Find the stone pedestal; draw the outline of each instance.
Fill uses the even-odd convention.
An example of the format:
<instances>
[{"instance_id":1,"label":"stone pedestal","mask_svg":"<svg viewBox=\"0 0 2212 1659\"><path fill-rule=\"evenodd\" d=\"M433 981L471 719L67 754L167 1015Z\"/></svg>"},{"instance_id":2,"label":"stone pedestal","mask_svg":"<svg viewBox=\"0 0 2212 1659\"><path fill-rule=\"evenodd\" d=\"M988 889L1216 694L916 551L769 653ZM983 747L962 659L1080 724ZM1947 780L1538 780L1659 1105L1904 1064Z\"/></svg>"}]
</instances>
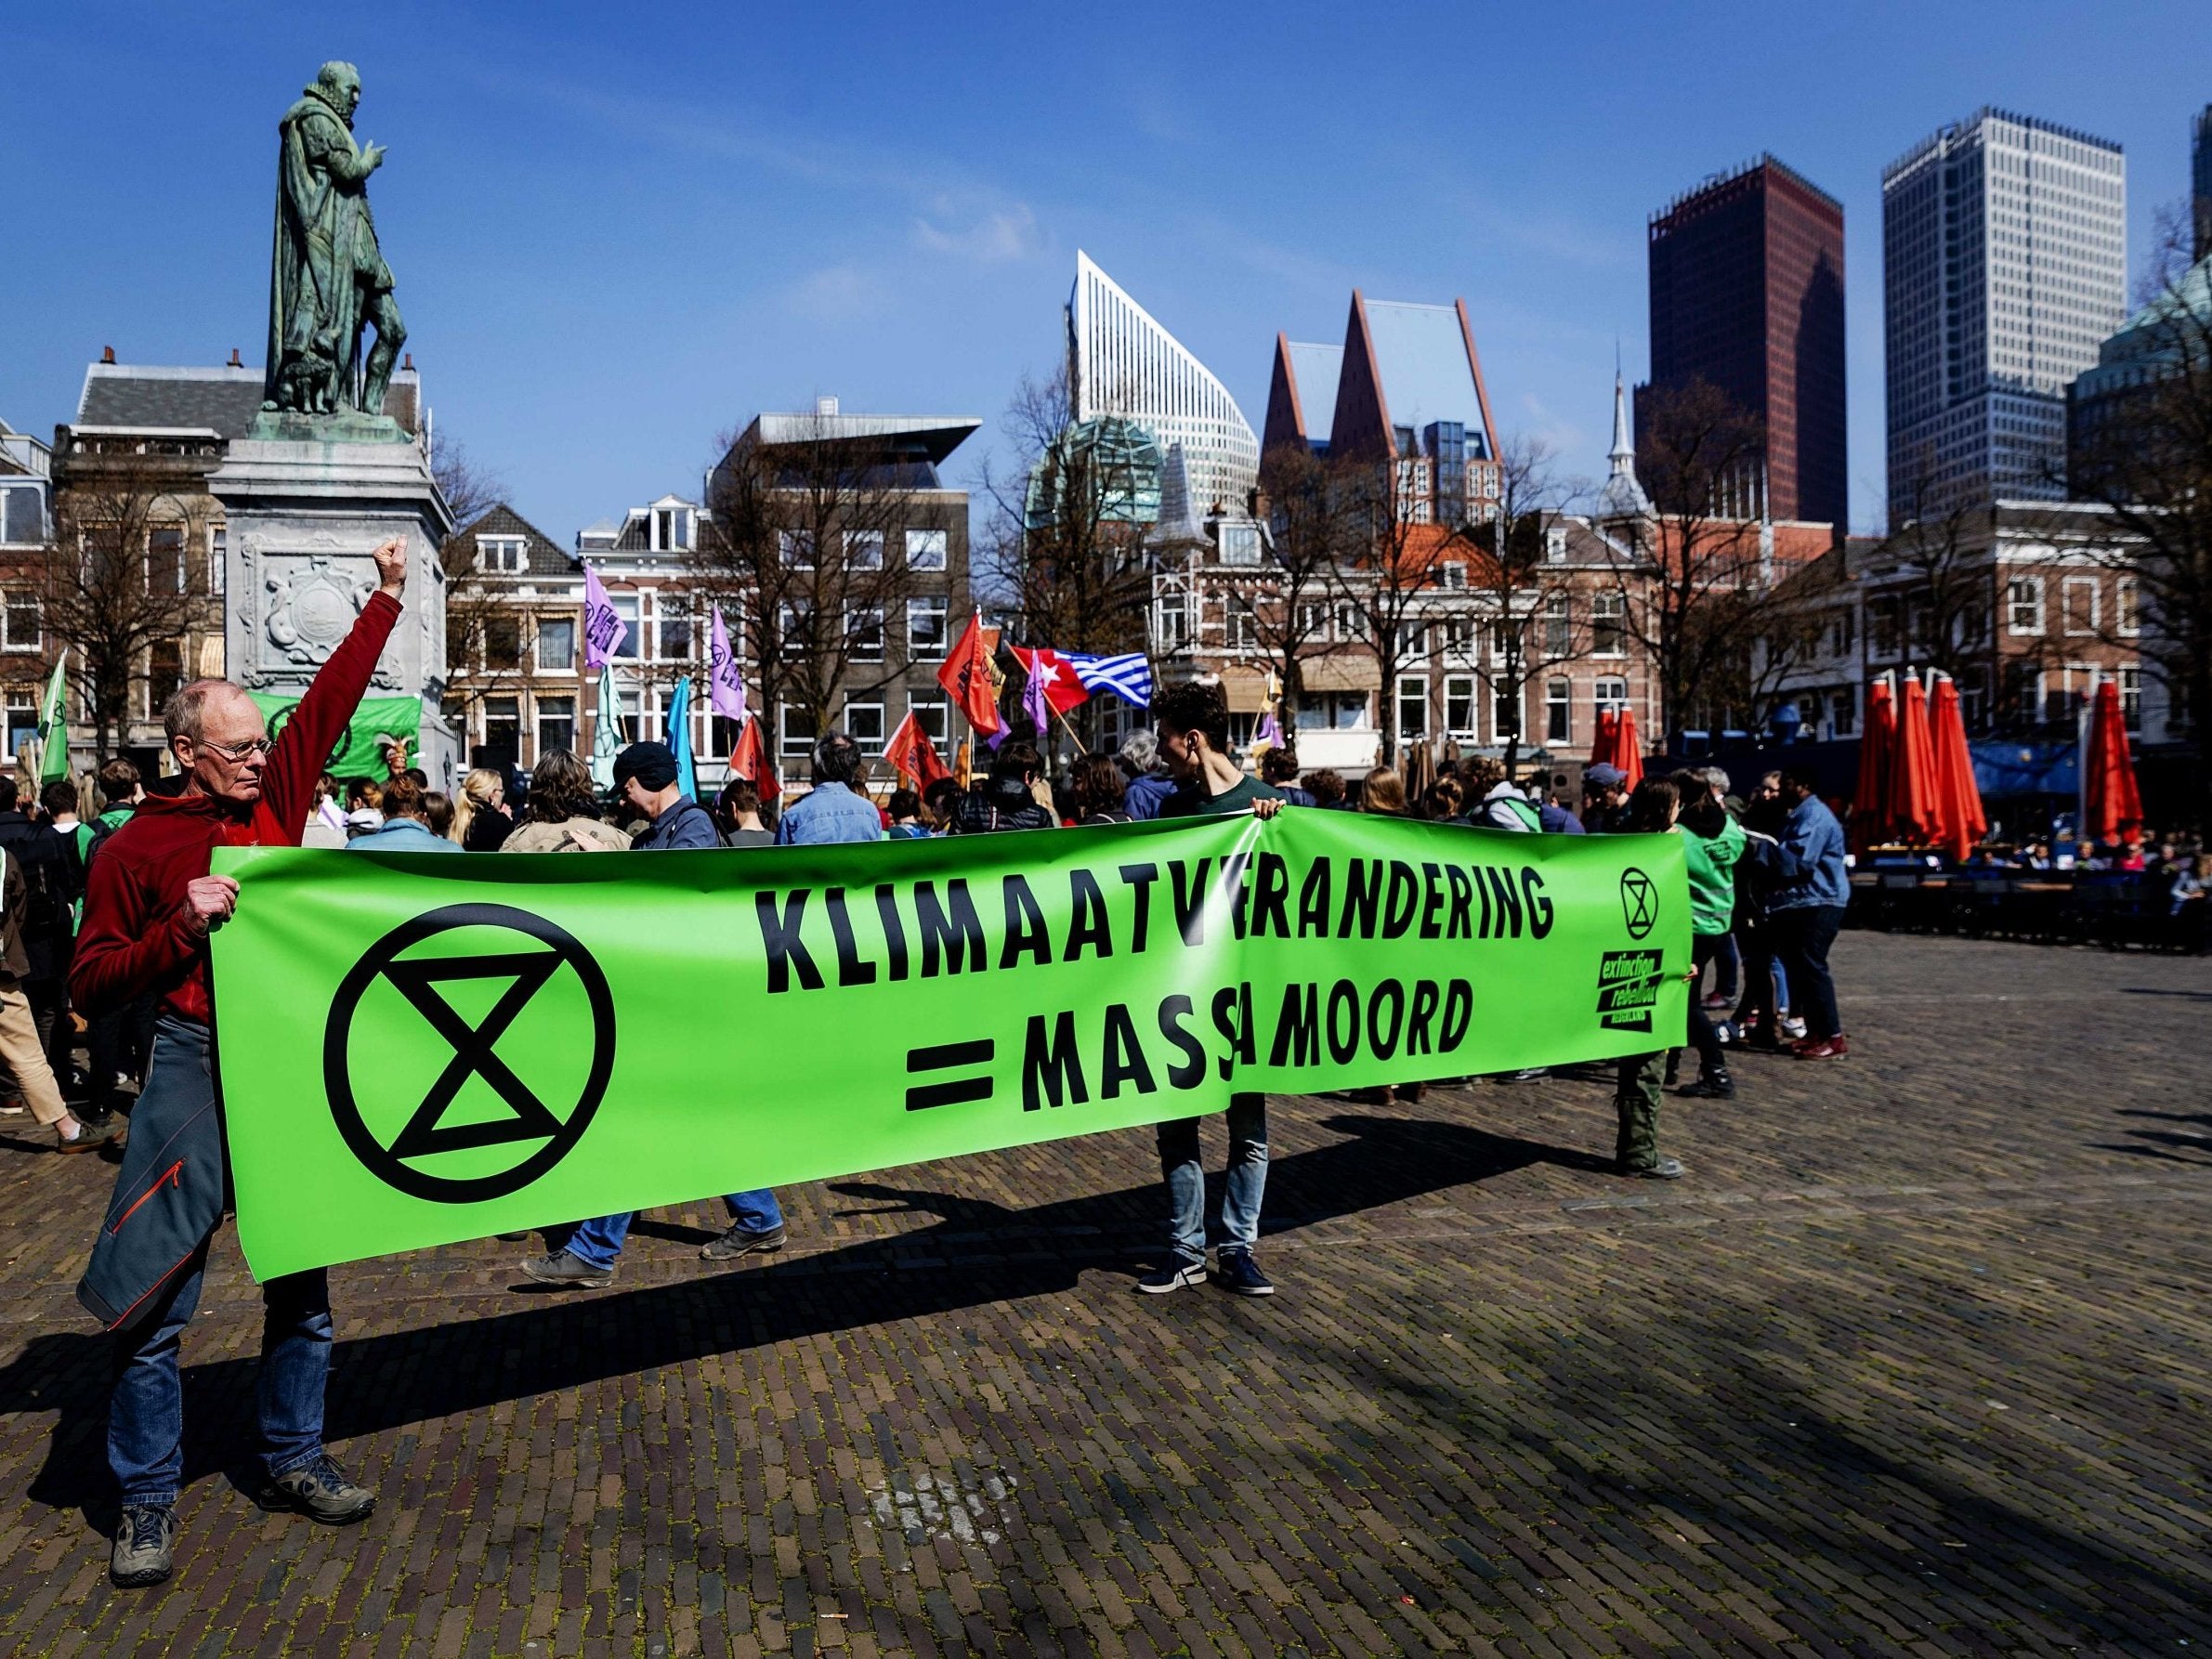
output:
<instances>
[{"instance_id":1,"label":"stone pedestal","mask_svg":"<svg viewBox=\"0 0 2212 1659\"><path fill-rule=\"evenodd\" d=\"M223 503L227 521L225 659L229 678L252 690L298 697L345 636L379 582L372 550L392 535L405 536L410 549L404 613L375 672L371 695L416 695L424 704L417 762L437 789L452 793L462 774L459 738L440 715L446 664L444 578L438 550L453 523L419 445L400 433L381 441L346 441L367 435L290 418L322 438L251 436L229 445L224 465L208 478L209 490Z\"/></svg>"}]
</instances>

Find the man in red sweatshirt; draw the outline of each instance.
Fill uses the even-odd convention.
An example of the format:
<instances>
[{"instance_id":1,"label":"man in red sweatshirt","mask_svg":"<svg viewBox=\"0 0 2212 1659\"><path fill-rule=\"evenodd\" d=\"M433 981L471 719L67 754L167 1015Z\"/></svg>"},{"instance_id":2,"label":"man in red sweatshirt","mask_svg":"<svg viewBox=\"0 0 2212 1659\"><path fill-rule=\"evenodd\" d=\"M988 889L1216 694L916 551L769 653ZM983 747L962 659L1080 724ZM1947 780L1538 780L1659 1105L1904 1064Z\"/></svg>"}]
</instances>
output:
<instances>
[{"instance_id":1,"label":"man in red sweatshirt","mask_svg":"<svg viewBox=\"0 0 2212 1659\"><path fill-rule=\"evenodd\" d=\"M242 689L224 680L195 680L172 696L164 712L167 741L186 781L179 794L149 797L94 859L69 986L74 1004L94 1019L151 991L161 1002L154 1048L117 1185L78 1293L80 1300L116 1335L108 1447L124 1502L110 1566L113 1582L124 1587L156 1584L170 1576L182 1463L179 1339L198 1302L207 1251L227 1203L227 1156L216 1091L207 938L236 908L238 882L209 871L216 845L298 845L320 773L363 695L401 610L407 544L395 538L373 550L380 585L272 744L260 712ZM268 1280L257 1401L265 1482L255 1501L336 1525L364 1519L376 1500L332 1460L322 1443L323 1405L334 1331L323 1270Z\"/></svg>"}]
</instances>

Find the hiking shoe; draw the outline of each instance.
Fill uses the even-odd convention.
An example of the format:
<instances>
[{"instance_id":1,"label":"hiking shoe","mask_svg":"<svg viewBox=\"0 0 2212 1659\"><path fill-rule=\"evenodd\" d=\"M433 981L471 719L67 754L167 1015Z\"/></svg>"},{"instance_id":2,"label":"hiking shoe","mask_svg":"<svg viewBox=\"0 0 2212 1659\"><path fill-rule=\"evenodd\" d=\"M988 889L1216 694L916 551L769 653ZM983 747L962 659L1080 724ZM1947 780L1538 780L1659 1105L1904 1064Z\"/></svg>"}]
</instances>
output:
<instances>
[{"instance_id":1,"label":"hiking shoe","mask_svg":"<svg viewBox=\"0 0 2212 1659\"><path fill-rule=\"evenodd\" d=\"M1207 1272L1204 1262L1185 1262L1178 1261L1138 1278L1135 1288L1141 1293L1152 1295L1167 1294L1184 1288L1201 1285L1206 1281Z\"/></svg>"},{"instance_id":2,"label":"hiking shoe","mask_svg":"<svg viewBox=\"0 0 2212 1659\"><path fill-rule=\"evenodd\" d=\"M1275 1293L1275 1287L1257 1267L1249 1249L1229 1249L1219 1252L1215 1282L1234 1294L1248 1296L1267 1296Z\"/></svg>"},{"instance_id":3,"label":"hiking shoe","mask_svg":"<svg viewBox=\"0 0 2212 1659\"><path fill-rule=\"evenodd\" d=\"M586 1262L564 1248L553 1251L543 1257L527 1259L520 1263L520 1270L530 1278L540 1283L564 1287L597 1288L610 1284L614 1274L613 1267L600 1268Z\"/></svg>"},{"instance_id":4,"label":"hiking shoe","mask_svg":"<svg viewBox=\"0 0 2212 1659\"><path fill-rule=\"evenodd\" d=\"M120 1148L124 1143L125 1125L122 1119L111 1114L99 1122L85 1122L80 1119L80 1132L74 1140L63 1140L57 1131L54 1150L62 1154L80 1154L92 1152L112 1142Z\"/></svg>"},{"instance_id":5,"label":"hiking shoe","mask_svg":"<svg viewBox=\"0 0 2212 1659\"><path fill-rule=\"evenodd\" d=\"M700 1254L704 1261L731 1261L751 1253L775 1253L782 1248L786 1240L786 1230L781 1224L763 1231L733 1225L722 1234L701 1247Z\"/></svg>"},{"instance_id":6,"label":"hiking shoe","mask_svg":"<svg viewBox=\"0 0 2212 1659\"><path fill-rule=\"evenodd\" d=\"M1732 1078L1725 1068L1702 1075L1695 1081L1675 1091L1680 1097L1696 1099L1734 1100L1735 1091Z\"/></svg>"},{"instance_id":7,"label":"hiking shoe","mask_svg":"<svg viewBox=\"0 0 2212 1659\"><path fill-rule=\"evenodd\" d=\"M172 1509L164 1506L133 1504L124 1507L112 1544L110 1571L111 1582L119 1587L143 1587L165 1582L172 1574L177 1525Z\"/></svg>"},{"instance_id":8,"label":"hiking shoe","mask_svg":"<svg viewBox=\"0 0 2212 1659\"><path fill-rule=\"evenodd\" d=\"M367 1518L376 1505L375 1492L351 1480L327 1453L321 1453L308 1463L270 1478L255 1496L255 1502L267 1512L293 1511L329 1525L347 1525Z\"/></svg>"},{"instance_id":9,"label":"hiking shoe","mask_svg":"<svg viewBox=\"0 0 2212 1659\"><path fill-rule=\"evenodd\" d=\"M1623 1177L1665 1180L1680 1179L1684 1173L1684 1168L1679 1160L1671 1157L1660 1157L1652 1165L1640 1167L1617 1166L1616 1172Z\"/></svg>"}]
</instances>

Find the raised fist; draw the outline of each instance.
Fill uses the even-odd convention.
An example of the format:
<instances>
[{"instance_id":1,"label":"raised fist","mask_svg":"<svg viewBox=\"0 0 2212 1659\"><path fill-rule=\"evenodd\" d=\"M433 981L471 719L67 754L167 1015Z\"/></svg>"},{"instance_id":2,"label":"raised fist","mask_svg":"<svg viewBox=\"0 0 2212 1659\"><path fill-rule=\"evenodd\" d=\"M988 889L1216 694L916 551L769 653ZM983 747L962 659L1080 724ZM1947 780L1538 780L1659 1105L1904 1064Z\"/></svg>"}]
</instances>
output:
<instances>
[{"instance_id":1,"label":"raised fist","mask_svg":"<svg viewBox=\"0 0 2212 1659\"><path fill-rule=\"evenodd\" d=\"M372 553L380 579L380 591L397 599L402 595L407 577L407 540L403 537L394 537L379 544Z\"/></svg>"}]
</instances>

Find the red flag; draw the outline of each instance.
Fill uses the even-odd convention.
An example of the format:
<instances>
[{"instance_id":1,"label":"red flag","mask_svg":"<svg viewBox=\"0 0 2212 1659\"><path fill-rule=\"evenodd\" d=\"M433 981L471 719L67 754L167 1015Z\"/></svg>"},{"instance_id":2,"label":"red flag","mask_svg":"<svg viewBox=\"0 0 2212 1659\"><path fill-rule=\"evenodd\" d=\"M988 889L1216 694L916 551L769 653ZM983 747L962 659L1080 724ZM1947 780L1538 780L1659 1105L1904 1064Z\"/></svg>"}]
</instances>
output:
<instances>
[{"instance_id":1,"label":"red flag","mask_svg":"<svg viewBox=\"0 0 2212 1659\"><path fill-rule=\"evenodd\" d=\"M975 615L937 675L938 682L948 690L957 707L977 732L988 735L1001 726L988 652L978 615Z\"/></svg>"},{"instance_id":2,"label":"red flag","mask_svg":"<svg viewBox=\"0 0 2212 1659\"><path fill-rule=\"evenodd\" d=\"M1041 679L1044 697L1053 710L1064 715L1072 709L1088 700L1091 693L1080 681L1073 667L1049 648L1010 647L1027 673Z\"/></svg>"},{"instance_id":3,"label":"red flag","mask_svg":"<svg viewBox=\"0 0 2212 1659\"><path fill-rule=\"evenodd\" d=\"M730 757L728 769L730 776L751 781L766 803L779 799L781 792L780 781L769 763L756 717L748 716Z\"/></svg>"},{"instance_id":4,"label":"red flag","mask_svg":"<svg viewBox=\"0 0 2212 1659\"><path fill-rule=\"evenodd\" d=\"M917 790L925 790L935 780L950 777L951 773L937 754L928 733L910 711L893 735L884 751L884 758L912 782Z\"/></svg>"}]
</instances>

